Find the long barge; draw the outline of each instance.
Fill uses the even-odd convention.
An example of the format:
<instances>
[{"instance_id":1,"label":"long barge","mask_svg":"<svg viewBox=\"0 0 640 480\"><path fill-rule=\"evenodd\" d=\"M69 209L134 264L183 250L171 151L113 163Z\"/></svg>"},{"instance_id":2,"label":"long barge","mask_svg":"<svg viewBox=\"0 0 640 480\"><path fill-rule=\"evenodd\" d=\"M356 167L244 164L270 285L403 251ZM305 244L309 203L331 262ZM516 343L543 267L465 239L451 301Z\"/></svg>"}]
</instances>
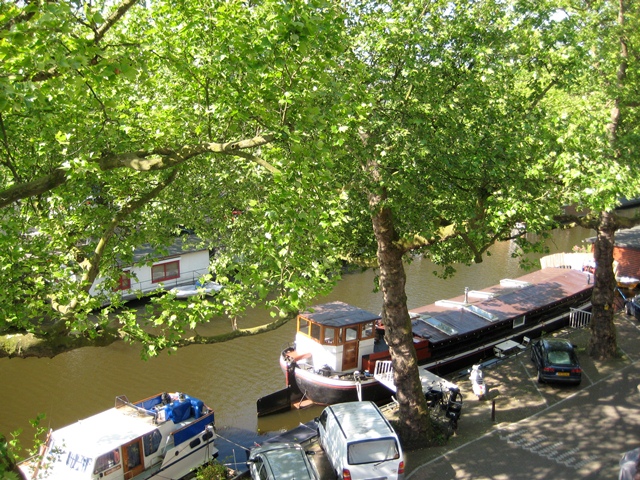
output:
<instances>
[{"instance_id":1,"label":"long barge","mask_svg":"<svg viewBox=\"0 0 640 480\"><path fill-rule=\"evenodd\" d=\"M524 337L536 338L545 332L550 332L568 325L571 308L589 308L594 279L591 273L564 268L545 268L516 279L504 279L499 284L482 290L467 291L464 295L410 310L414 344L420 365L433 373L444 375L492 354L495 347L506 341L521 342ZM380 402L388 401L392 392L372 376L377 362L391 359L384 338L384 329L380 315L340 302L332 302L312 307L298 315L295 342L282 350L279 362L285 376L286 388L258 400L258 416L291 409L291 404L303 400L322 405L361 400Z\"/></svg>"}]
</instances>

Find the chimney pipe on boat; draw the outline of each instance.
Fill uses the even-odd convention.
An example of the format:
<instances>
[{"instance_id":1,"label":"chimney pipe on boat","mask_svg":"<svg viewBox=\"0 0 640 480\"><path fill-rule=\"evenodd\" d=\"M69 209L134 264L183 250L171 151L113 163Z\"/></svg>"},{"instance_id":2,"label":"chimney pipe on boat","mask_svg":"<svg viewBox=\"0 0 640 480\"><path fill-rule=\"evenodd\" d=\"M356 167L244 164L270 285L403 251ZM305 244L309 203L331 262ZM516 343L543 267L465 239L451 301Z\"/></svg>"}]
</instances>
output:
<instances>
[{"instance_id":1,"label":"chimney pipe on boat","mask_svg":"<svg viewBox=\"0 0 640 480\"><path fill-rule=\"evenodd\" d=\"M466 304L468 303L468 299L469 287L465 287L464 294L464 303Z\"/></svg>"}]
</instances>

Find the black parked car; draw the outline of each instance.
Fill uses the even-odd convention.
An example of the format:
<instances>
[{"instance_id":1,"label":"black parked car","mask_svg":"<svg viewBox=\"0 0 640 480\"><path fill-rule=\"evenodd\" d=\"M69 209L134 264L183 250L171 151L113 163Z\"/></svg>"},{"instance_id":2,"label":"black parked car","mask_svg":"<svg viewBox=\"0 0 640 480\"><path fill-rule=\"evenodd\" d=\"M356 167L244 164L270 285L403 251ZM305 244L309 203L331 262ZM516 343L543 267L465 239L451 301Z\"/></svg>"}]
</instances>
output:
<instances>
[{"instance_id":1,"label":"black parked car","mask_svg":"<svg viewBox=\"0 0 640 480\"><path fill-rule=\"evenodd\" d=\"M551 338L549 339L541 339L532 344L531 353L531 360L536 364L537 370L537 378L539 383L550 382L580 384L582 376L582 370L578 361L574 345L564 339Z\"/></svg>"},{"instance_id":2,"label":"black parked car","mask_svg":"<svg viewBox=\"0 0 640 480\"><path fill-rule=\"evenodd\" d=\"M625 302L625 313L634 317L635 319L640 320L640 295L636 295Z\"/></svg>"}]
</instances>

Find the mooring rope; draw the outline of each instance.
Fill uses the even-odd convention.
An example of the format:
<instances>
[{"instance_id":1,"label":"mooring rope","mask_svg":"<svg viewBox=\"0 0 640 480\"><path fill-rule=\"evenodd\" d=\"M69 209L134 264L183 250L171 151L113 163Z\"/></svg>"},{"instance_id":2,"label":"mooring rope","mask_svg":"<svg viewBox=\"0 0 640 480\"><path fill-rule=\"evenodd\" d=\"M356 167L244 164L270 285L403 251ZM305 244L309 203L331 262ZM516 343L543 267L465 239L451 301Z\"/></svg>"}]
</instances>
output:
<instances>
[{"instance_id":1,"label":"mooring rope","mask_svg":"<svg viewBox=\"0 0 640 480\"><path fill-rule=\"evenodd\" d=\"M216 432L217 433L217 437L222 439L234 445L247 451L248 453L250 450L250 448L248 448L237 443L231 440L224 437L218 433Z\"/></svg>"}]
</instances>

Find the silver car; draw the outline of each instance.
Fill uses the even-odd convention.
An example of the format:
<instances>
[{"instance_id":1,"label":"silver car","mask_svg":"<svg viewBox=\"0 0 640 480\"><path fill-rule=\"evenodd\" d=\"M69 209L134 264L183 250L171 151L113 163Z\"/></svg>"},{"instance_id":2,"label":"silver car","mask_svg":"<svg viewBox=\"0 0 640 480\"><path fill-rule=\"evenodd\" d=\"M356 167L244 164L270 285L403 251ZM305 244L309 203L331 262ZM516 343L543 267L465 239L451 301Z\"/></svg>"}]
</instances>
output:
<instances>
[{"instance_id":1,"label":"silver car","mask_svg":"<svg viewBox=\"0 0 640 480\"><path fill-rule=\"evenodd\" d=\"M307 452L298 443L267 443L262 446L251 449L248 461L249 468L252 480L320 480L319 475L313 463L309 460Z\"/></svg>"}]
</instances>

